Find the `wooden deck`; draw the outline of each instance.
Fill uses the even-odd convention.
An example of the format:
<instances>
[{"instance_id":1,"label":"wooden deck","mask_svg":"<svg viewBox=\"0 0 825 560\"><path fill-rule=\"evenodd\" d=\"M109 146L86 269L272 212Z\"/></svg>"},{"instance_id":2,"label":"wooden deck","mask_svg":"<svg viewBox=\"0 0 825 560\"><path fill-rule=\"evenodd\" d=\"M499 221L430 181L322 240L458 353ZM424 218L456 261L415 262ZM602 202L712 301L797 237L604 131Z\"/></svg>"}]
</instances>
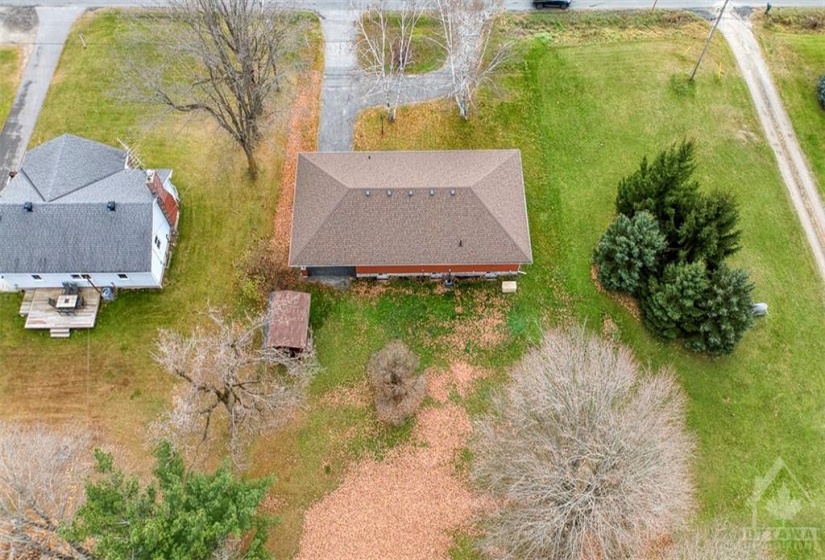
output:
<instances>
[{"instance_id":1,"label":"wooden deck","mask_svg":"<svg viewBox=\"0 0 825 560\"><path fill-rule=\"evenodd\" d=\"M52 289L39 289L26 291L20 310L20 315L26 317L25 329L49 329L53 337L58 338L68 337L71 329L89 329L94 327L98 310L100 306L100 294L92 288L82 288L80 292L85 302L84 306L75 310L73 314L62 314L48 304L49 298L57 298L63 291L59 288Z\"/></svg>"}]
</instances>

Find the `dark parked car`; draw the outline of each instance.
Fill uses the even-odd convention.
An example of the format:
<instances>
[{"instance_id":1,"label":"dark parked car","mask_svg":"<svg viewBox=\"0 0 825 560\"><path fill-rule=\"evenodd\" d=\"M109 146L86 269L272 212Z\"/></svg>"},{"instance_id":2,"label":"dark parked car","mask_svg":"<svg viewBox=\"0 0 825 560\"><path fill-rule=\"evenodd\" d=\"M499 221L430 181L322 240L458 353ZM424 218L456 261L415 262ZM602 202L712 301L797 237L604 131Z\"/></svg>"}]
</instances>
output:
<instances>
[{"instance_id":1,"label":"dark parked car","mask_svg":"<svg viewBox=\"0 0 825 560\"><path fill-rule=\"evenodd\" d=\"M571 5L571 0L534 0L532 3L534 7L538 9L545 8L551 8L566 9Z\"/></svg>"}]
</instances>

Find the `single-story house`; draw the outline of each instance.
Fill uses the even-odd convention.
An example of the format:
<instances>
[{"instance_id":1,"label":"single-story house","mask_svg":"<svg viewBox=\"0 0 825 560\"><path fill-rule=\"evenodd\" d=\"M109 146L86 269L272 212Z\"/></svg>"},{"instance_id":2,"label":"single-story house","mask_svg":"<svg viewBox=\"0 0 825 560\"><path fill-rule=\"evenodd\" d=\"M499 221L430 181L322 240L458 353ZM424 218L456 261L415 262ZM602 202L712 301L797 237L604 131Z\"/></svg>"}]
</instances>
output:
<instances>
[{"instance_id":1,"label":"single-story house","mask_svg":"<svg viewBox=\"0 0 825 560\"><path fill-rule=\"evenodd\" d=\"M266 348L275 348L289 351L293 354L303 353L307 349L309 338L309 325L311 298L310 294L302 292L283 290L270 293L268 317L266 325L265 344Z\"/></svg>"},{"instance_id":2,"label":"single-story house","mask_svg":"<svg viewBox=\"0 0 825 560\"><path fill-rule=\"evenodd\" d=\"M0 192L0 279L16 290L59 287L68 282L79 286L129 288L161 288L176 234L179 217L179 195L171 181L172 169L146 170L134 167L128 152L66 133L41 145L28 152L19 171Z\"/></svg>"},{"instance_id":3,"label":"single-story house","mask_svg":"<svg viewBox=\"0 0 825 560\"><path fill-rule=\"evenodd\" d=\"M492 277L517 274L522 265L533 263L520 153L516 150L473 150L458 151L303 153L298 156L289 262L305 276L341 275L363 277L418 276L483 276Z\"/></svg>"}]
</instances>

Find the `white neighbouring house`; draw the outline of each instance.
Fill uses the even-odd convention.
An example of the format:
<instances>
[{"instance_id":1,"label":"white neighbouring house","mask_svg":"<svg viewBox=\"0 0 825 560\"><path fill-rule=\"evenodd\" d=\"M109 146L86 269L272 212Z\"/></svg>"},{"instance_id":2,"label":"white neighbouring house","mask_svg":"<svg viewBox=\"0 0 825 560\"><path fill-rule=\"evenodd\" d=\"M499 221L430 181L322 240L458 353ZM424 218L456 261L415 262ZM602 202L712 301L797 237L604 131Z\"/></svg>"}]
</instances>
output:
<instances>
[{"instance_id":1,"label":"white neighbouring house","mask_svg":"<svg viewBox=\"0 0 825 560\"><path fill-rule=\"evenodd\" d=\"M60 287L67 281L82 287L161 288L179 220L179 196L171 180L172 170L164 169L154 171L131 167L129 154L125 151L66 133L27 152L20 170L0 192L0 288L15 290Z\"/></svg>"}]
</instances>

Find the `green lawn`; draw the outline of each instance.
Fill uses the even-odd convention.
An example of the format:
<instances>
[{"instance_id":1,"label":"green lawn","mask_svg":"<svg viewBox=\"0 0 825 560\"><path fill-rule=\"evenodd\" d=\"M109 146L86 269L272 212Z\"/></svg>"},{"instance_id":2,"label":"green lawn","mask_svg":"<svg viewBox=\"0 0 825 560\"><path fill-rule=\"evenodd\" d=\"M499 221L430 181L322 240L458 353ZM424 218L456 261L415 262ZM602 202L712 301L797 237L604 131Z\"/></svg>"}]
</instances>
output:
<instances>
[{"instance_id":1,"label":"green lawn","mask_svg":"<svg viewBox=\"0 0 825 560\"><path fill-rule=\"evenodd\" d=\"M694 87L685 87L684 79L700 51L707 26L683 21L655 25L647 16L610 23L612 17L540 14L517 20L524 36L521 55L512 62L498 92L482 95L476 115L468 122L461 122L452 103L440 102L400 110L398 120L382 138L378 110L361 116L356 136L358 149L519 147L522 151L535 262L526 272L507 319L512 334L532 336L536 325L584 321L591 329L600 329L608 317L618 325L620 339L633 346L641 362L674 368L690 398L689 424L700 441L694 472L699 490L701 519L729 517L742 526L750 523L748 502L756 476L763 476L781 456L810 496L792 522L797 525L821 526L825 515L825 375L825 333L823 292L770 150L762 136L746 87L725 44L717 37ZM758 322L731 357L709 359L653 339L618 303L596 291L589 274L592 248L613 216L616 181L636 168L641 158L685 137L698 141L698 178L703 186L734 192L740 201L744 248L733 261L748 270L756 284L755 299L770 303L771 316ZM472 557L466 537L458 538L455 557ZM785 549L791 558L815 558L813 554ZM483 410L484 398L475 401Z\"/></svg>"},{"instance_id":2,"label":"green lawn","mask_svg":"<svg viewBox=\"0 0 825 560\"><path fill-rule=\"evenodd\" d=\"M819 76L825 75L825 10L776 9L767 19L763 16L756 18L754 28L776 84L793 124L797 136L817 178L821 193L825 196L825 111L816 99L816 86Z\"/></svg>"},{"instance_id":3,"label":"green lawn","mask_svg":"<svg viewBox=\"0 0 825 560\"><path fill-rule=\"evenodd\" d=\"M11 108L21 76L22 72L20 57L21 53L19 47L13 47L5 46L0 49L0 122L4 122Z\"/></svg>"}]
</instances>

